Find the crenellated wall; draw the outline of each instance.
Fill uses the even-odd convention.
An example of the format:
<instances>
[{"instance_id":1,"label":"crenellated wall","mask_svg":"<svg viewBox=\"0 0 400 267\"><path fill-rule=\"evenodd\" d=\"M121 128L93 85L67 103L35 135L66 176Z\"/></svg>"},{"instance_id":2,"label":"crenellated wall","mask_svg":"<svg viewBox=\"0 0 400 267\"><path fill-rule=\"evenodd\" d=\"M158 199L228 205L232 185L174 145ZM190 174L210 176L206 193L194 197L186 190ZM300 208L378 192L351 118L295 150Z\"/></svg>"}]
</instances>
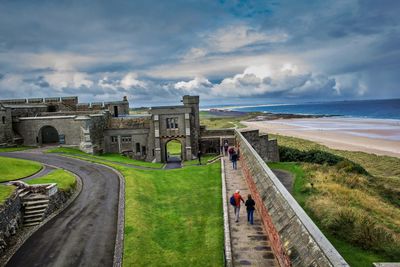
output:
<instances>
[{"instance_id":1,"label":"crenellated wall","mask_svg":"<svg viewBox=\"0 0 400 267\"><path fill-rule=\"evenodd\" d=\"M261 219L268 233L271 244L277 258L281 266L349 266L346 262L326 238L296 201L285 188L252 146L246 139L242 133L235 131L237 145L240 149L241 153L240 162L243 172L252 195L256 202L256 207L261 217ZM255 132L246 136L255 137Z\"/></svg>"}]
</instances>

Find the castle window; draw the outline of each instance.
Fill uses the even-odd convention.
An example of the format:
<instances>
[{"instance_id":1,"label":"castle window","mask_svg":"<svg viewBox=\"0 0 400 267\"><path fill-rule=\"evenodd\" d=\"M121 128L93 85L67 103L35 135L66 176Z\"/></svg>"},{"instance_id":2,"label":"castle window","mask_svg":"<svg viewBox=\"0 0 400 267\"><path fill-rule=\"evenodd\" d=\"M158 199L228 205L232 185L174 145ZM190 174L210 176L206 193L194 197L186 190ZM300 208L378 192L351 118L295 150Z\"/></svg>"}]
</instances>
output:
<instances>
[{"instance_id":1,"label":"castle window","mask_svg":"<svg viewBox=\"0 0 400 267\"><path fill-rule=\"evenodd\" d=\"M2 116L2 123L5 124L6 118L5 116Z\"/></svg>"},{"instance_id":2,"label":"castle window","mask_svg":"<svg viewBox=\"0 0 400 267\"><path fill-rule=\"evenodd\" d=\"M146 154L146 146L142 146L142 155L145 156Z\"/></svg>"},{"instance_id":3,"label":"castle window","mask_svg":"<svg viewBox=\"0 0 400 267\"><path fill-rule=\"evenodd\" d=\"M117 143L118 141L118 136L111 136L111 142L113 143Z\"/></svg>"},{"instance_id":4,"label":"castle window","mask_svg":"<svg viewBox=\"0 0 400 267\"><path fill-rule=\"evenodd\" d=\"M122 139L122 143L130 143L132 140L131 136L122 136L121 139Z\"/></svg>"},{"instance_id":5,"label":"castle window","mask_svg":"<svg viewBox=\"0 0 400 267\"><path fill-rule=\"evenodd\" d=\"M178 118L176 117L172 118L167 118L166 121L166 128L169 129L177 129L178 127Z\"/></svg>"}]
</instances>

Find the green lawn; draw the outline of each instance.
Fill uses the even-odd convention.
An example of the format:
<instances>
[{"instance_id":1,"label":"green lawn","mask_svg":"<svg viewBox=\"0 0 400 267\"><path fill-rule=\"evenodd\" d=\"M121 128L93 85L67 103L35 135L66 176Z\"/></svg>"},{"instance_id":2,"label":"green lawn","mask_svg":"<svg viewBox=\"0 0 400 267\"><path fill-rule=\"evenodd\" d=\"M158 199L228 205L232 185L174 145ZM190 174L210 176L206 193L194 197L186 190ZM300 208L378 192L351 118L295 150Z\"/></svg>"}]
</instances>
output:
<instances>
[{"instance_id":1,"label":"green lawn","mask_svg":"<svg viewBox=\"0 0 400 267\"><path fill-rule=\"evenodd\" d=\"M42 177L41 177L26 181L29 184L42 184L53 183L57 183L57 185L60 190L67 191L75 187L76 183L76 177L72 174L62 169L57 169Z\"/></svg>"},{"instance_id":2,"label":"green lawn","mask_svg":"<svg viewBox=\"0 0 400 267\"><path fill-rule=\"evenodd\" d=\"M24 177L29 176L39 171L42 167L43 166L39 163L35 162L21 159L17 159L4 157L0 157L0 182L19 179Z\"/></svg>"},{"instance_id":3,"label":"green lawn","mask_svg":"<svg viewBox=\"0 0 400 267\"><path fill-rule=\"evenodd\" d=\"M68 155L79 156L84 156L93 159L106 160L121 163L131 164L137 166L147 167L154 168L160 168L165 164L161 163L154 163L131 159L122 155L113 153L108 153L97 156L94 156L81 151L81 150L75 148L63 147L58 147L60 148L56 148L45 151L48 153L60 153Z\"/></svg>"},{"instance_id":4,"label":"green lawn","mask_svg":"<svg viewBox=\"0 0 400 267\"><path fill-rule=\"evenodd\" d=\"M179 169L169 170L141 170L127 167L100 160L94 156L90 161L101 163L113 167L122 173L126 182L124 255L124 266L223 266L223 226L221 192L220 163L199 166L190 166Z\"/></svg>"},{"instance_id":5,"label":"green lawn","mask_svg":"<svg viewBox=\"0 0 400 267\"><path fill-rule=\"evenodd\" d=\"M9 152L20 151L34 148L36 147L26 146L19 146L15 147L1 148L0 147L0 152Z\"/></svg>"}]
</instances>

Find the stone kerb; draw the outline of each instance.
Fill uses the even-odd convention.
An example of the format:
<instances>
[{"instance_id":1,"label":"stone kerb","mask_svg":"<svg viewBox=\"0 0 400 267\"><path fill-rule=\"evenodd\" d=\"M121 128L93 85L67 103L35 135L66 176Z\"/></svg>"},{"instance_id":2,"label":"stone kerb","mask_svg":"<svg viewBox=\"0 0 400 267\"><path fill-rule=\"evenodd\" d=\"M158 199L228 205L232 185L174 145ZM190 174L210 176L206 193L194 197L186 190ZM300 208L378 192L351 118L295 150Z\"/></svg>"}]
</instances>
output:
<instances>
[{"instance_id":1,"label":"stone kerb","mask_svg":"<svg viewBox=\"0 0 400 267\"><path fill-rule=\"evenodd\" d=\"M349 266L346 262L326 238L300 206L285 188L274 174L247 141L240 132L235 131L237 143L240 147L241 155L240 161L248 186L255 198L263 223L267 230L272 246L281 266Z\"/></svg>"}]
</instances>

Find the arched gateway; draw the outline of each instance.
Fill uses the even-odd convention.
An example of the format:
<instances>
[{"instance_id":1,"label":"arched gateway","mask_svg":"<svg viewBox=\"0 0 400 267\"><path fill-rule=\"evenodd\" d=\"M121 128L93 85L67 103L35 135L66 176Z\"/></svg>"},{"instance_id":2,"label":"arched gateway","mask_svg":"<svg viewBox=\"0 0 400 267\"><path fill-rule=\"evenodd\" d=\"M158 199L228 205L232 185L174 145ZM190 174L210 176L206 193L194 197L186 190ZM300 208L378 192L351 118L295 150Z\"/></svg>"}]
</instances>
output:
<instances>
[{"instance_id":1,"label":"arched gateway","mask_svg":"<svg viewBox=\"0 0 400 267\"><path fill-rule=\"evenodd\" d=\"M57 130L52 126L44 126L40 129L41 143L42 144L58 144L59 142L59 135Z\"/></svg>"}]
</instances>

